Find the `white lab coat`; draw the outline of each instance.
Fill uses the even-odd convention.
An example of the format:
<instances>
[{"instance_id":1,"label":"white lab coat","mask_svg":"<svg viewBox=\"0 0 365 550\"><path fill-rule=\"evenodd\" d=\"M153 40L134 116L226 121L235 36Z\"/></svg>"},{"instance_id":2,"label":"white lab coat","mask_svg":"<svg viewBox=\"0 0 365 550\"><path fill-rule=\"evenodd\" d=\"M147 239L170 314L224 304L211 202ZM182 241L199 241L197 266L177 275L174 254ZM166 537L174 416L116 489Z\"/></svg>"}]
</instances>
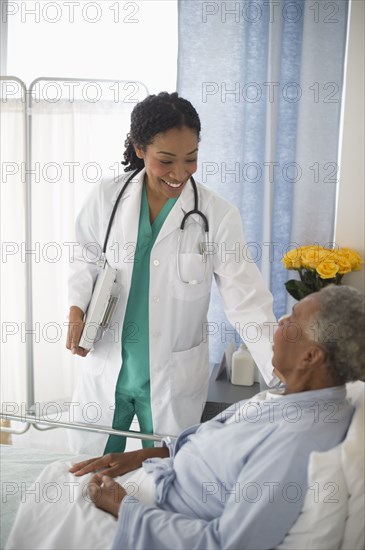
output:
<instances>
[{"instance_id":1,"label":"white lab coat","mask_svg":"<svg viewBox=\"0 0 365 550\"><path fill-rule=\"evenodd\" d=\"M149 313L151 405L154 433L164 435L177 435L185 428L200 421L207 395L209 375L208 358L208 333L219 330L225 338L224 327L207 325L207 317L213 273L222 297L227 318L241 333L250 334L250 327L255 335L246 342L267 384L277 383L271 362L272 330L276 321L272 312L272 296L263 283L262 277L254 262L243 259L245 248L241 219L238 209L202 185L198 184L199 208L209 220L209 252L205 266L198 251L200 242L204 240L202 219L195 214L187 221L180 257L181 275L184 280L204 280L199 284L184 284L177 276L177 244L183 215L195 207L192 187L188 182L161 229L151 252L150 265ZM133 269L133 255L137 238L144 171L143 169L128 186L119 204L110 234L106 256L110 265L118 269L117 281L123 286L111 328L85 358L77 358L79 370L71 411L73 420L111 426L113 417L115 386L122 363L121 354L121 334ZM96 184L76 220L76 241L81 245L75 248L69 284L69 303L86 311L97 272L96 265L86 259L95 259L96 248L102 248L112 208L125 180L131 174L125 174L119 181L109 180ZM71 445L75 452L97 454L103 453L107 439L105 435L69 430ZM130 337L138 338L138 327L133 328Z\"/></svg>"}]
</instances>

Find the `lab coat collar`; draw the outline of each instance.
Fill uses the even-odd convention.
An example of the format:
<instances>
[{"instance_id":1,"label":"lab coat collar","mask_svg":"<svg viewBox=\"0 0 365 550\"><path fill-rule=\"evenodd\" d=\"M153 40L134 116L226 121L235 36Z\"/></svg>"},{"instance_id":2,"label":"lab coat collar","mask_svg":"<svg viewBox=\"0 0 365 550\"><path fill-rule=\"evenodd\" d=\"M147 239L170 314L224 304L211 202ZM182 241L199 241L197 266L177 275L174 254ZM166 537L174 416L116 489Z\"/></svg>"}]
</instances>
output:
<instances>
[{"instance_id":1,"label":"lab coat collar","mask_svg":"<svg viewBox=\"0 0 365 550\"><path fill-rule=\"evenodd\" d=\"M188 181L183 190L179 198L169 214L157 237L155 244L156 245L160 242L172 232L180 229L181 222L185 214L194 209L194 192L190 181ZM189 220L193 220L203 226L202 218L196 214L192 214ZM198 207L200 211L202 207L198 188Z\"/></svg>"},{"instance_id":2,"label":"lab coat collar","mask_svg":"<svg viewBox=\"0 0 365 550\"><path fill-rule=\"evenodd\" d=\"M178 224L180 226L183 216L194 208L194 193L190 179L185 186L176 204L168 217L173 217L174 214L181 217L181 218ZM123 201L136 193L140 194L146 171L144 167L128 185L121 199ZM122 175L118 183L117 187L111 200L114 205L120 192L125 183L130 176L131 172ZM202 225L202 220L199 215L193 214L191 219ZM199 195L199 188L198 190L198 207L201 211L202 207Z\"/></svg>"},{"instance_id":3,"label":"lab coat collar","mask_svg":"<svg viewBox=\"0 0 365 550\"><path fill-rule=\"evenodd\" d=\"M180 196L179 201L177 201L177 205L179 203L184 216L188 212L194 209L194 193L192 185L190 179L185 186ZM201 221L201 217L195 214L191 216L197 221ZM199 188L198 190L198 207L200 210L201 204L200 206Z\"/></svg>"},{"instance_id":4,"label":"lab coat collar","mask_svg":"<svg viewBox=\"0 0 365 550\"><path fill-rule=\"evenodd\" d=\"M139 172L138 172L128 185L121 199L124 200L132 194L137 193L135 192L140 191L143 183L145 172L144 168ZM112 204L114 205L120 192L125 184L128 178L130 178L133 172L128 172L122 175L119 179L117 183L115 191L111 199Z\"/></svg>"}]
</instances>

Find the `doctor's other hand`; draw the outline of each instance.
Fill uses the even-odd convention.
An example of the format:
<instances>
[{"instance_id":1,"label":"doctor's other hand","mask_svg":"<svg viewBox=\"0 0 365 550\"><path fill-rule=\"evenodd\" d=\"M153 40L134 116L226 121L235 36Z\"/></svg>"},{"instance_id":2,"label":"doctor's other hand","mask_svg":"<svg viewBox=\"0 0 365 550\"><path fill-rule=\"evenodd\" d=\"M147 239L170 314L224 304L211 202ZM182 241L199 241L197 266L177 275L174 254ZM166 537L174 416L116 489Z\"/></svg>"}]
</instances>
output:
<instances>
[{"instance_id":1,"label":"doctor's other hand","mask_svg":"<svg viewBox=\"0 0 365 550\"><path fill-rule=\"evenodd\" d=\"M92 458L72 465L72 467L68 470L76 476L81 476L93 472L98 472L100 476L104 474L113 478L135 470L141 467L144 460L155 457L164 458L169 457L169 450L165 447L154 447L152 448L145 448L134 451L119 453L111 453L98 458Z\"/></svg>"},{"instance_id":2,"label":"doctor's other hand","mask_svg":"<svg viewBox=\"0 0 365 550\"><path fill-rule=\"evenodd\" d=\"M84 313L79 307L75 306L71 306L69 316L69 321L67 337L66 348L70 350L74 354L79 356L84 357L88 354L89 350L85 350L85 349L78 346L84 326Z\"/></svg>"}]
</instances>

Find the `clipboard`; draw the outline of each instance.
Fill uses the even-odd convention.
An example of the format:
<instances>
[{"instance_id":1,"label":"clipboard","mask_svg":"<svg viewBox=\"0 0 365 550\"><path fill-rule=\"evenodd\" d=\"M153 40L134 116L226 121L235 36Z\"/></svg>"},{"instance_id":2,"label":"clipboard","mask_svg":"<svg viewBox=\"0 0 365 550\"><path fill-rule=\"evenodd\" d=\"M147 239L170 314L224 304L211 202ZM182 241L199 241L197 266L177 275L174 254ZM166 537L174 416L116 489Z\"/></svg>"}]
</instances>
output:
<instances>
[{"instance_id":1,"label":"clipboard","mask_svg":"<svg viewBox=\"0 0 365 550\"><path fill-rule=\"evenodd\" d=\"M80 339L79 346L87 350L92 349L95 342L101 339L103 332L108 329L119 298L121 287L116 281L117 270L105 263L103 270L99 274L95 283L91 300L86 313L84 329Z\"/></svg>"}]
</instances>

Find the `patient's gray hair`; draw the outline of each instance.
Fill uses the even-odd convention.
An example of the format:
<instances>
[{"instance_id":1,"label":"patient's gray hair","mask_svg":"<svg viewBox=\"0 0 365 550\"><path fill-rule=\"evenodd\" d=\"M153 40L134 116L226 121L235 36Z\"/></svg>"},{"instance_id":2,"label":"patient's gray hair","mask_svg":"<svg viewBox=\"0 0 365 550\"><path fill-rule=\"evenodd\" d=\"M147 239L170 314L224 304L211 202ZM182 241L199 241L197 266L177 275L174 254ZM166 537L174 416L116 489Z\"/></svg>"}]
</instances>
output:
<instances>
[{"instance_id":1,"label":"patient's gray hair","mask_svg":"<svg viewBox=\"0 0 365 550\"><path fill-rule=\"evenodd\" d=\"M315 322L316 339L323 347L327 354L329 365L330 374L336 383L342 384L347 382L365 378L365 348L364 344L365 324L364 312L365 308L364 296L360 291L348 286L329 285L317 293L319 304L319 311L311 318L310 326Z\"/></svg>"}]
</instances>

